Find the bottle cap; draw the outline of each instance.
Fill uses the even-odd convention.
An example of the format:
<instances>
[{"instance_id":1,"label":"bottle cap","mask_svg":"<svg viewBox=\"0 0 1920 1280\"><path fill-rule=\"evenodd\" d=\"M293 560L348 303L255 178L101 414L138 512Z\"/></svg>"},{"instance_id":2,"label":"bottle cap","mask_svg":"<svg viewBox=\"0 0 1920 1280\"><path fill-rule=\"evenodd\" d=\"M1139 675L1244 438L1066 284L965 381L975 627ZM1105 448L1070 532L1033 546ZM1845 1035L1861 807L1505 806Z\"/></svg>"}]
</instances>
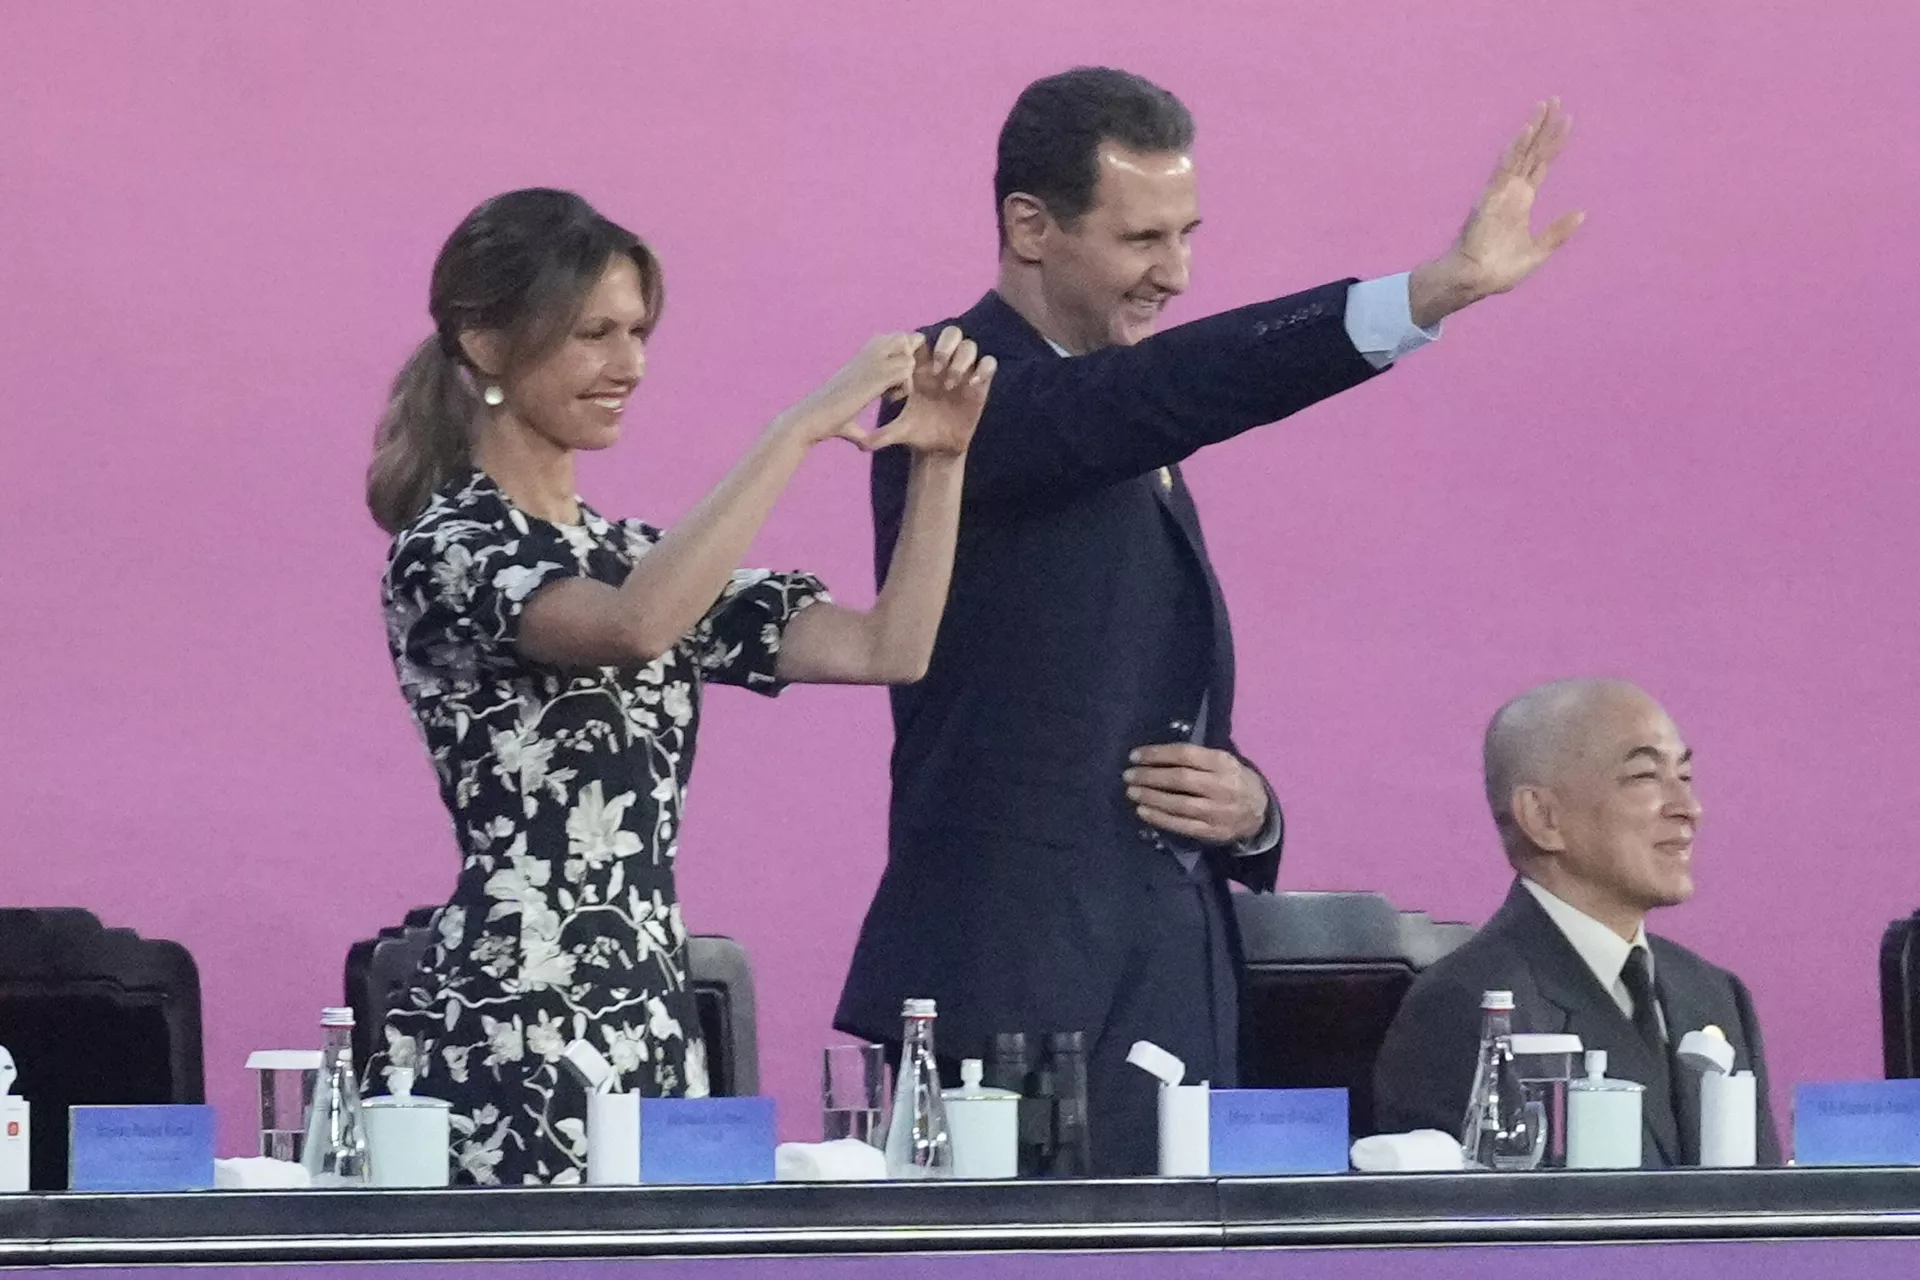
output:
<instances>
[{"instance_id":1,"label":"bottle cap","mask_svg":"<svg viewBox=\"0 0 1920 1280\"><path fill-rule=\"evenodd\" d=\"M1001 1061L1013 1060L1025 1064L1027 1057L1027 1045L1024 1033L1017 1031L995 1033L992 1042L992 1057Z\"/></svg>"},{"instance_id":2,"label":"bottle cap","mask_svg":"<svg viewBox=\"0 0 1920 1280\"><path fill-rule=\"evenodd\" d=\"M903 1008L903 1017L912 1018L936 1018L936 1002L932 999L922 998L906 999Z\"/></svg>"},{"instance_id":3,"label":"bottle cap","mask_svg":"<svg viewBox=\"0 0 1920 1280\"><path fill-rule=\"evenodd\" d=\"M1184 1080L1185 1064L1180 1058L1157 1045L1145 1040L1138 1040L1130 1048L1125 1061L1153 1075L1165 1087L1177 1087Z\"/></svg>"},{"instance_id":4,"label":"bottle cap","mask_svg":"<svg viewBox=\"0 0 1920 1280\"><path fill-rule=\"evenodd\" d=\"M574 1076L586 1092L593 1094L619 1093L619 1077L608 1060L589 1041L577 1039L568 1043L562 1052L560 1067Z\"/></svg>"},{"instance_id":5,"label":"bottle cap","mask_svg":"<svg viewBox=\"0 0 1920 1280\"><path fill-rule=\"evenodd\" d=\"M1514 999L1511 991L1505 990L1488 990L1483 992L1481 1007L1483 1011L1491 1011L1512 1010L1514 1006Z\"/></svg>"},{"instance_id":6,"label":"bottle cap","mask_svg":"<svg viewBox=\"0 0 1920 1280\"><path fill-rule=\"evenodd\" d=\"M1584 1058L1584 1065L1589 1079L1598 1079L1604 1077L1608 1063L1608 1055L1606 1050L1596 1050L1586 1051Z\"/></svg>"},{"instance_id":7,"label":"bottle cap","mask_svg":"<svg viewBox=\"0 0 1920 1280\"><path fill-rule=\"evenodd\" d=\"M975 1058L966 1058L961 1061L961 1077L962 1087L967 1090L974 1090L981 1087L983 1076L983 1063L981 1059Z\"/></svg>"},{"instance_id":8,"label":"bottle cap","mask_svg":"<svg viewBox=\"0 0 1920 1280\"><path fill-rule=\"evenodd\" d=\"M345 1027L350 1028L355 1025L354 1010L350 1007L324 1007L321 1012L321 1027Z\"/></svg>"},{"instance_id":9,"label":"bottle cap","mask_svg":"<svg viewBox=\"0 0 1920 1280\"><path fill-rule=\"evenodd\" d=\"M1724 1075L1732 1071L1735 1060L1735 1051L1718 1028L1708 1027L1698 1031L1689 1032L1682 1036L1675 1052L1679 1062L1704 1073Z\"/></svg>"}]
</instances>

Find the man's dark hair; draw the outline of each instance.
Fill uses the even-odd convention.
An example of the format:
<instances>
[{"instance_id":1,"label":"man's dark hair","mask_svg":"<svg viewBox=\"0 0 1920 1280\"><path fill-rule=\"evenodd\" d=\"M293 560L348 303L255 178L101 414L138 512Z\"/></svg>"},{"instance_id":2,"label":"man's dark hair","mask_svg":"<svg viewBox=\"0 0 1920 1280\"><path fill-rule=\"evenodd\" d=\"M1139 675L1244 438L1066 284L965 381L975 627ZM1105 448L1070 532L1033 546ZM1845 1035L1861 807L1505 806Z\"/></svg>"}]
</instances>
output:
<instances>
[{"instance_id":1,"label":"man's dark hair","mask_svg":"<svg viewBox=\"0 0 1920 1280\"><path fill-rule=\"evenodd\" d=\"M1104 141L1138 152L1184 152L1192 146L1195 124L1187 108L1172 94L1138 75L1107 67L1080 67L1035 81L1020 94L999 134L995 183L996 220L1003 248L1007 240L1002 212L1007 195L1021 191L1042 201L1057 221L1070 225L1092 207L1098 176L1097 156Z\"/></svg>"}]
</instances>

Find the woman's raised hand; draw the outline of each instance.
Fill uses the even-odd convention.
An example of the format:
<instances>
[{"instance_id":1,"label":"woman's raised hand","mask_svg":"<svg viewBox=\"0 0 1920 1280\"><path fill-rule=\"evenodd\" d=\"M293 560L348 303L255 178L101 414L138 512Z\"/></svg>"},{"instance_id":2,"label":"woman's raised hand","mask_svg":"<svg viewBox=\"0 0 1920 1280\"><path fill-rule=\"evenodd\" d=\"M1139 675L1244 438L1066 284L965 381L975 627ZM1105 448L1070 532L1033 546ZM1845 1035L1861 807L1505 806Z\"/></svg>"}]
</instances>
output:
<instances>
[{"instance_id":1,"label":"woman's raised hand","mask_svg":"<svg viewBox=\"0 0 1920 1280\"><path fill-rule=\"evenodd\" d=\"M899 444L920 455L959 457L968 450L998 364L993 356L979 357L977 345L952 325L941 331L931 350L922 347L916 354L906 406L894 421L861 443L869 452Z\"/></svg>"},{"instance_id":2,"label":"woman's raised hand","mask_svg":"<svg viewBox=\"0 0 1920 1280\"><path fill-rule=\"evenodd\" d=\"M878 335L816 391L781 417L809 445L837 436L868 448L872 435L854 420L867 405L886 393L906 394L915 378L917 359L927 350L924 338L916 332Z\"/></svg>"}]
</instances>

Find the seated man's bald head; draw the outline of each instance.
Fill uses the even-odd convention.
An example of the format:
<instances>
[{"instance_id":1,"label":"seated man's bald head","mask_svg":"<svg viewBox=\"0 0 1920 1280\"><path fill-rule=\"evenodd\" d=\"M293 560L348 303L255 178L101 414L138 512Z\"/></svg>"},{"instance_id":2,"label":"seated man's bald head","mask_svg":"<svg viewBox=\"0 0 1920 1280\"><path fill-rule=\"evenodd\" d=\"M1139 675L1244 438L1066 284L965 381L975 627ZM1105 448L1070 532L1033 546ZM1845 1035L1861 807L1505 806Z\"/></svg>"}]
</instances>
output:
<instances>
[{"instance_id":1,"label":"seated man's bald head","mask_svg":"<svg viewBox=\"0 0 1920 1280\"><path fill-rule=\"evenodd\" d=\"M1623 680L1600 678L1574 678L1554 681L1533 688L1506 702L1489 721L1483 742L1483 767L1487 798L1503 843L1510 856L1516 853L1515 842L1527 839L1513 818L1514 790L1525 785L1550 785L1563 774L1584 740L1598 705L1616 698L1652 699L1637 687Z\"/></svg>"}]
</instances>

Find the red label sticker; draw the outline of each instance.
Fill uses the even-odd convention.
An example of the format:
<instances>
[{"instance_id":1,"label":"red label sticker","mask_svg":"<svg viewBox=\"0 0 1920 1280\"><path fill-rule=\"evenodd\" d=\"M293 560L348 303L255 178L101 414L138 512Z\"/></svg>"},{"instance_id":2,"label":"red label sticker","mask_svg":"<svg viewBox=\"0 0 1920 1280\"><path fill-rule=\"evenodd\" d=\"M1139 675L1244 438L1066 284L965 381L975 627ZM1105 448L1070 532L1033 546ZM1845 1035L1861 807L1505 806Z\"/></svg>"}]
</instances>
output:
<instances>
[{"instance_id":1,"label":"red label sticker","mask_svg":"<svg viewBox=\"0 0 1920 1280\"><path fill-rule=\"evenodd\" d=\"M21 1130L19 1120L8 1121L6 1137L11 1138L17 1138L20 1134Z\"/></svg>"}]
</instances>

